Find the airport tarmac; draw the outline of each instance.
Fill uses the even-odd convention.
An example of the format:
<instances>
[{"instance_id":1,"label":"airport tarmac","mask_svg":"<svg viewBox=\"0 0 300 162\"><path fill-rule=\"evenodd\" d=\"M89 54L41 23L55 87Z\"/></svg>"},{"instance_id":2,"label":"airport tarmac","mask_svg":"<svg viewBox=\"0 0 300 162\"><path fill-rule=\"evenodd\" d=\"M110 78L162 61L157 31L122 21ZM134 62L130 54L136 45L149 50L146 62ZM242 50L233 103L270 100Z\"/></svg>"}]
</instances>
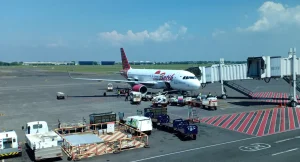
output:
<instances>
[{"instance_id":1,"label":"airport tarmac","mask_svg":"<svg viewBox=\"0 0 300 162\"><path fill-rule=\"evenodd\" d=\"M251 100L244 98L244 96L228 88L227 91L230 98L226 100L219 100L219 107L217 111L210 111L202 109L198 109L199 116L202 118L203 122L199 124L199 133L196 141L181 141L175 136L169 133L157 130L154 130L149 139L150 148L144 148L121 152L120 154L110 154L82 160L84 161L108 161L112 162L125 161L199 161L199 159L207 161L281 161L292 161L299 158L299 152L297 143L299 131L298 108L289 108L285 110L280 109L271 109L277 106L273 103L263 103L258 100ZM42 71L23 71L22 70L12 73L9 78L4 75L0 80L0 115L0 129L10 130L15 129L20 140L24 142L24 132L20 129L27 122L37 120L42 120L47 121L51 128L56 128L58 119L64 122L79 122L84 116L88 121L88 114L112 111L116 112L124 112L126 116L135 115L137 110L142 110L150 105L150 102L144 102L140 105L130 105L130 103L124 101L124 97L117 98L112 92L108 93L108 97L103 97L102 95L108 83L104 82L82 81L70 79L67 73L49 73ZM261 81L239 81L240 84L256 92L289 92L289 85L281 80L275 81L268 84ZM168 111L172 119L179 118L187 118L187 107L182 107L168 106ZM220 94L221 90L220 85L217 83L208 85L200 91L204 94L210 92ZM24 151L23 156L14 158L5 159L4 161L31 161ZM63 92L69 96L66 100L56 100L56 92ZM100 77L116 79L122 79L122 77L115 75L98 76L90 74L85 77ZM249 148L248 146L255 143L264 143L260 145L252 146L252 151L244 151ZM67 161L66 156L62 159L57 161ZM128 86L119 84L118 87L123 87ZM289 116L293 116L294 120L290 120ZM249 127L254 127L252 132Z\"/></svg>"}]
</instances>

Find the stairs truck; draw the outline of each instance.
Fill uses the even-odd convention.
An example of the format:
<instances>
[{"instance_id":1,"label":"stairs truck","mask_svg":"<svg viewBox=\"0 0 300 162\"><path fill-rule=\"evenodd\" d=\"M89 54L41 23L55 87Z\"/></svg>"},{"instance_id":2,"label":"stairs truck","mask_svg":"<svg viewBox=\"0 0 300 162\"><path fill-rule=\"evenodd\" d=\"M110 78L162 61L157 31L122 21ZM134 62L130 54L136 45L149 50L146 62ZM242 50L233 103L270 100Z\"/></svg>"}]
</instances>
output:
<instances>
[{"instance_id":1,"label":"stairs truck","mask_svg":"<svg viewBox=\"0 0 300 162\"><path fill-rule=\"evenodd\" d=\"M8 131L0 132L0 159L3 158L14 156L21 156L22 154L22 148L20 144L18 142L18 138L16 132L13 130Z\"/></svg>"},{"instance_id":2,"label":"stairs truck","mask_svg":"<svg viewBox=\"0 0 300 162\"><path fill-rule=\"evenodd\" d=\"M26 124L25 131L25 139L27 148L29 148L31 153L32 153L35 161L38 161L46 159L61 157L63 156L61 146L62 142L62 138L56 133L53 131L49 131L48 127L47 122L43 121L32 121L34 122L29 122ZM24 131L24 126L22 128Z\"/></svg>"}]
</instances>

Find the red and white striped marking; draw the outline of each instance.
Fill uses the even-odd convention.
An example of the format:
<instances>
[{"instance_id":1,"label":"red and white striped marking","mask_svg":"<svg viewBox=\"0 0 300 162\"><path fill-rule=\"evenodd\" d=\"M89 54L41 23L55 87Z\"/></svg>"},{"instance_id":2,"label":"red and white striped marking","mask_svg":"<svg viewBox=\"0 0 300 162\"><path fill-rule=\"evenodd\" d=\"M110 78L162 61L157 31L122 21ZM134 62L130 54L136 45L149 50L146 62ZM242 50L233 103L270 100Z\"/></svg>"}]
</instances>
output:
<instances>
[{"instance_id":1,"label":"red and white striped marking","mask_svg":"<svg viewBox=\"0 0 300 162\"><path fill-rule=\"evenodd\" d=\"M287 104L289 102L288 97L289 96L288 93L271 92L256 92L252 94L252 97L255 99L260 100L264 102L278 103ZM300 102L299 96L297 96L298 102Z\"/></svg>"},{"instance_id":2,"label":"red and white striped marking","mask_svg":"<svg viewBox=\"0 0 300 162\"><path fill-rule=\"evenodd\" d=\"M255 111L249 112L245 112L232 114L228 114L219 116L207 117L202 119L201 122L212 125L218 127L227 129L251 135L258 136L264 136L281 132L284 132L288 130L294 130L300 128L300 108L295 108L289 107L287 108L278 108L262 110Z\"/></svg>"}]
</instances>

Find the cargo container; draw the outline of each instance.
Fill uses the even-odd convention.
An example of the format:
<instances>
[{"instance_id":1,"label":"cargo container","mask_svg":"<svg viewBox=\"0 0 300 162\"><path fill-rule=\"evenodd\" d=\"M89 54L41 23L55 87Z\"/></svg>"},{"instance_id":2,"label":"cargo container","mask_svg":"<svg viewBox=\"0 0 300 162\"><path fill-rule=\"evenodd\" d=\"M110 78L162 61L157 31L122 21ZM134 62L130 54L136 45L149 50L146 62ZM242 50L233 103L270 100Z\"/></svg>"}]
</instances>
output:
<instances>
[{"instance_id":1,"label":"cargo container","mask_svg":"<svg viewBox=\"0 0 300 162\"><path fill-rule=\"evenodd\" d=\"M112 112L107 112L105 113L94 113L89 115L90 120L90 124L104 123L109 122L115 122L116 120L116 113ZM108 126L104 124L102 125L98 125L97 129L106 129L107 127Z\"/></svg>"}]
</instances>

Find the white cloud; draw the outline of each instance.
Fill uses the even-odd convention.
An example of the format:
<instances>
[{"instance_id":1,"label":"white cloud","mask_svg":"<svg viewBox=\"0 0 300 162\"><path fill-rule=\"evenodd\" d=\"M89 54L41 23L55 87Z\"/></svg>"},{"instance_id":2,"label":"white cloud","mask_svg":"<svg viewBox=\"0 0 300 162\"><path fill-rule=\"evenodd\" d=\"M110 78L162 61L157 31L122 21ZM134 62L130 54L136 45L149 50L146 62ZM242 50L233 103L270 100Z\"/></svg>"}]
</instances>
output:
<instances>
[{"instance_id":1,"label":"white cloud","mask_svg":"<svg viewBox=\"0 0 300 162\"><path fill-rule=\"evenodd\" d=\"M212 37L215 37L222 34L225 34L227 32L220 30L216 29L212 34Z\"/></svg>"},{"instance_id":2,"label":"white cloud","mask_svg":"<svg viewBox=\"0 0 300 162\"><path fill-rule=\"evenodd\" d=\"M276 3L271 1L266 1L268 2L263 3L258 10L260 17L254 24L244 29L242 28L236 28L240 31L251 31L255 32L262 31L266 31L270 29L278 27L283 24L293 24L300 25L300 6L290 7L287 6L280 3Z\"/></svg>"},{"instance_id":3,"label":"white cloud","mask_svg":"<svg viewBox=\"0 0 300 162\"><path fill-rule=\"evenodd\" d=\"M126 34L118 33L115 29L111 32L102 32L98 34L99 38L110 41L115 44L121 43L124 42L142 42L146 40L151 40L157 42L172 41L178 39L179 36L183 36L187 31L187 27L183 26L178 27L177 23L173 21L169 22L167 22L160 26L154 31L150 32L146 30L138 32L133 32L132 30L128 30Z\"/></svg>"}]
</instances>

